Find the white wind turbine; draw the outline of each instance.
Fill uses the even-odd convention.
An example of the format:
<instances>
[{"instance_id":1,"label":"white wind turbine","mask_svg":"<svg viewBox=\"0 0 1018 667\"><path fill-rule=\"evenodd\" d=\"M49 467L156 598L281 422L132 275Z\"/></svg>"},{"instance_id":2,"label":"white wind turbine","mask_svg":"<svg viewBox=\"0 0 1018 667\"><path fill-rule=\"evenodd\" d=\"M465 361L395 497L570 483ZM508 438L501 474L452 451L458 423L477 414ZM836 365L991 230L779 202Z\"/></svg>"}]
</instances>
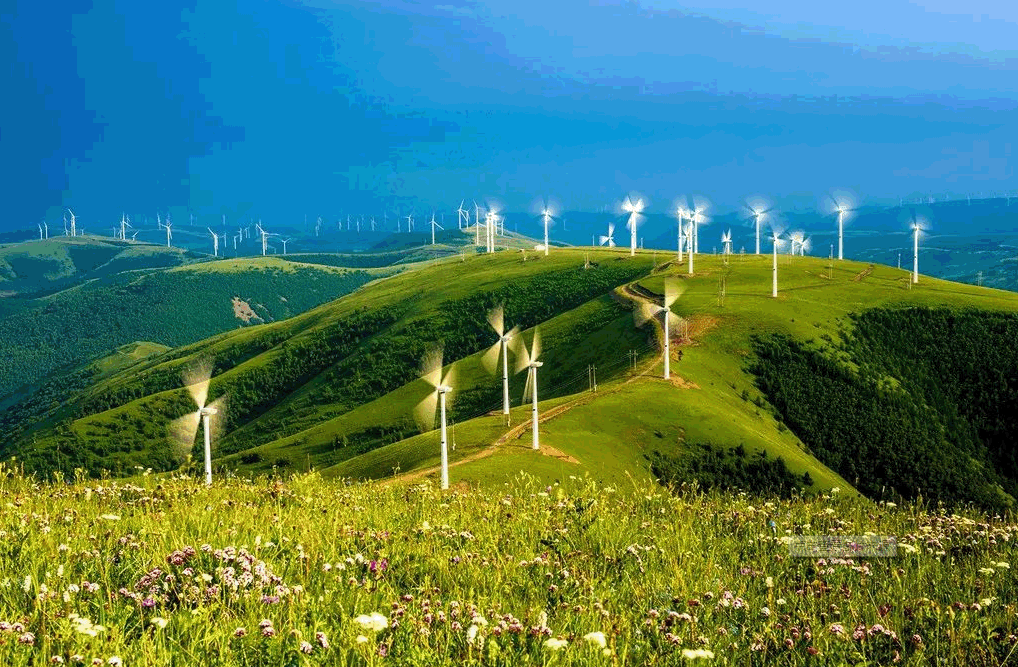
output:
<instances>
[{"instance_id":1,"label":"white wind turbine","mask_svg":"<svg viewBox=\"0 0 1018 667\"><path fill-rule=\"evenodd\" d=\"M541 215L543 220L544 236L544 253L546 257L549 253L549 228L554 219L554 215L550 206L546 202L542 208Z\"/></svg>"},{"instance_id":2,"label":"white wind turbine","mask_svg":"<svg viewBox=\"0 0 1018 667\"><path fill-rule=\"evenodd\" d=\"M214 249L214 256L218 258L218 250L219 246L220 236L210 228L206 227L212 237L213 241Z\"/></svg>"},{"instance_id":3,"label":"white wind turbine","mask_svg":"<svg viewBox=\"0 0 1018 667\"><path fill-rule=\"evenodd\" d=\"M465 209L463 207L465 200L461 200L461 204L459 206L457 210L458 218L458 228L462 230L463 229L469 226L469 212Z\"/></svg>"},{"instance_id":4,"label":"white wind turbine","mask_svg":"<svg viewBox=\"0 0 1018 667\"><path fill-rule=\"evenodd\" d=\"M294 239L290 238L286 238L288 239L283 239L281 240L283 251L283 253L284 257L287 253L287 244Z\"/></svg>"},{"instance_id":5,"label":"white wind turbine","mask_svg":"<svg viewBox=\"0 0 1018 667\"><path fill-rule=\"evenodd\" d=\"M805 235L803 231L797 231L792 231L789 235L790 247L790 255L795 256L797 253L797 248L803 244L805 240Z\"/></svg>"},{"instance_id":6,"label":"white wind turbine","mask_svg":"<svg viewBox=\"0 0 1018 667\"><path fill-rule=\"evenodd\" d=\"M676 208L677 224L677 261L682 263L684 256L684 243L686 235L684 228L683 221L691 216L691 212L684 203L680 203Z\"/></svg>"},{"instance_id":7,"label":"white wind turbine","mask_svg":"<svg viewBox=\"0 0 1018 667\"><path fill-rule=\"evenodd\" d=\"M781 234L777 229L773 229L772 232L773 254L772 275L772 297L778 297L778 250L781 243Z\"/></svg>"},{"instance_id":8,"label":"white wind turbine","mask_svg":"<svg viewBox=\"0 0 1018 667\"><path fill-rule=\"evenodd\" d=\"M517 346L517 372L526 369L528 373L523 397L524 402L529 397L532 402L532 449L539 450L539 429L537 371L543 364L538 358L541 350L539 332L535 327L534 331L531 349L528 350L521 336L517 338L519 342Z\"/></svg>"},{"instance_id":9,"label":"white wind turbine","mask_svg":"<svg viewBox=\"0 0 1018 667\"><path fill-rule=\"evenodd\" d=\"M695 214L690 216L689 221L685 228L687 254L688 262L688 275L694 275L694 256L693 247L695 232L695 225L694 220Z\"/></svg>"},{"instance_id":10,"label":"white wind turbine","mask_svg":"<svg viewBox=\"0 0 1018 667\"><path fill-rule=\"evenodd\" d=\"M850 201L848 197L844 195L837 196L833 194L829 196L833 206L832 212L836 214L838 223L838 260L844 260L844 225L845 219L853 209Z\"/></svg>"},{"instance_id":11,"label":"white wind turbine","mask_svg":"<svg viewBox=\"0 0 1018 667\"><path fill-rule=\"evenodd\" d=\"M607 245L607 247L611 248L615 248L616 244L613 237L615 227L613 222L608 224L607 235L601 235L599 238L600 245L603 246Z\"/></svg>"},{"instance_id":12,"label":"white wind turbine","mask_svg":"<svg viewBox=\"0 0 1018 667\"><path fill-rule=\"evenodd\" d=\"M927 227L926 220L915 216L913 211L912 231L913 233L913 268L911 280L913 284L917 284L919 280L918 259L919 261L919 239L921 234Z\"/></svg>"},{"instance_id":13,"label":"white wind turbine","mask_svg":"<svg viewBox=\"0 0 1018 667\"><path fill-rule=\"evenodd\" d=\"M634 200L633 196L631 195L626 198L622 204L622 209L628 216L626 227L630 230L631 234L630 254L634 257L637 244L637 229L640 217L645 207L643 199L638 197Z\"/></svg>"},{"instance_id":14,"label":"white wind turbine","mask_svg":"<svg viewBox=\"0 0 1018 667\"><path fill-rule=\"evenodd\" d=\"M664 337L663 360L663 376L665 380L670 379L670 340L669 317L671 313L671 307L681 294L681 289L675 280L666 280L664 284L664 297L663 306L655 304L642 303L634 313L637 326L642 326L658 314L663 312L663 329Z\"/></svg>"},{"instance_id":15,"label":"white wind turbine","mask_svg":"<svg viewBox=\"0 0 1018 667\"><path fill-rule=\"evenodd\" d=\"M431 244L436 246L436 228L444 231L444 227L436 222L434 211L430 222L431 228Z\"/></svg>"},{"instance_id":16,"label":"white wind turbine","mask_svg":"<svg viewBox=\"0 0 1018 667\"><path fill-rule=\"evenodd\" d=\"M732 253L732 233L730 229L723 233L721 238L723 249L723 253L725 257L725 262L728 263L728 258Z\"/></svg>"},{"instance_id":17,"label":"white wind turbine","mask_svg":"<svg viewBox=\"0 0 1018 667\"><path fill-rule=\"evenodd\" d=\"M699 254L698 236L698 232L700 224L707 224L709 219L706 213L709 208L709 201L704 198L698 197L694 199L694 207L691 214L692 232L692 237L691 252Z\"/></svg>"},{"instance_id":18,"label":"white wind turbine","mask_svg":"<svg viewBox=\"0 0 1018 667\"><path fill-rule=\"evenodd\" d=\"M199 426L203 426L204 444L204 464L206 485L210 485L212 480L211 453L212 430L217 430L222 426L227 398L223 396L208 405L207 400L212 368L211 363L203 363L184 372L183 380L198 409L171 422L170 427L170 435L181 451L188 452L193 445Z\"/></svg>"},{"instance_id":19,"label":"white wind turbine","mask_svg":"<svg viewBox=\"0 0 1018 667\"><path fill-rule=\"evenodd\" d=\"M43 238L43 228L41 223L38 224L39 234L39 239L42 240Z\"/></svg>"},{"instance_id":20,"label":"white wind turbine","mask_svg":"<svg viewBox=\"0 0 1018 667\"><path fill-rule=\"evenodd\" d=\"M76 217L72 210L68 208L68 212L70 215L70 235L73 237L77 236L76 223Z\"/></svg>"},{"instance_id":21,"label":"white wind turbine","mask_svg":"<svg viewBox=\"0 0 1018 667\"><path fill-rule=\"evenodd\" d=\"M259 233L261 237L262 252L262 256L265 256L267 253L267 241L269 234L261 227L260 222L256 224L256 228Z\"/></svg>"},{"instance_id":22,"label":"white wind turbine","mask_svg":"<svg viewBox=\"0 0 1018 667\"><path fill-rule=\"evenodd\" d=\"M503 414L508 417L510 413L509 381L508 350L509 346L519 333L519 326L515 326L510 331L505 331L504 324L504 308L500 305L488 313L488 320L499 338L495 343L482 357L482 364L492 373L496 372L499 364L499 356L501 356L503 392Z\"/></svg>"},{"instance_id":23,"label":"white wind turbine","mask_svg":"<svg viewBox=\"0 0 1018 667\"><path fill-rule=\"evenodd\" d=\"M440 427L441 485L442 490L449 489L448 461L447 420L446 412L447 408L447 401L452 400L450 395L453 390L454 366L451 366L443 378L442 353L439 349L427 355L422 366L422 378L432 389L428 395L419 403L415 410L415 415L422 429L430 431L434 426L436 407L439 411Z\"/></svg>"},{"instance_id":24,"label":"white wind turbine","mask_svg":"<svg viewBox=\"0 0 1018 667\"><path fill-rule=\"evenodd\" d=\"M761 255L761 234L762 222L766 215L772 211L773 207L767 200L762 197L756 196L748 199L743 205L745 209L754 220L755 232L755 254Z\"/></svg>"},{"instance_id":25,"label":"white wind turbine","mask_svg":"<svg viewBox=\"0 0 1018 667\"><path fill-rule=\"evenodd\" d=\"M120 224L120 240L126 240L126 228L133 228L129 221L129 220L125 213L122 213L122 218Z\"/></svg>"},{"instance_id":26,"label":"white wind turbine","mask_svg":"<svg viewBox=\"0 0 1018 667\"><path fill-rule=\"evenodd\" d=\"M157 224L160 229L165 229L166 233L167 241L167 247L171 247L172 233L172 223L168 214L165 224L160 221Z\"/></svg>"},{"instance_id":27,"label":"white wind turbine","mask_svg":"<svg viewBox=\"0 0 1018 667\"><path fill-rule=\"evenodd\" d=\"M48 240L48 223L45 221L43 221L42 226L43 226L44 238Z\"/></svg>"}]
</instances>

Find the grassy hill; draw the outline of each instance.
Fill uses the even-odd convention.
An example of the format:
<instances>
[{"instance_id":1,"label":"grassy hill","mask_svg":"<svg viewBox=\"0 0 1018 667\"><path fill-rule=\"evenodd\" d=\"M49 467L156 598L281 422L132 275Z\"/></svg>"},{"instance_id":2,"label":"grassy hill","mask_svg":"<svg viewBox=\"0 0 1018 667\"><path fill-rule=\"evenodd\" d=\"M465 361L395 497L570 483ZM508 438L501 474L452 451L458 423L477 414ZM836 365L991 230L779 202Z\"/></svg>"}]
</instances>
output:
<instances>
[{"instance_id":1,"label":"grassy hill","mask_svg":"<svg viewBox=\"0 0 1018 667\"><path fill-rule=\"evenodd\" d=\"M111 275L125 271L174 267L203 259L203 255L177 248L89 236L75 237L57 237L0 247L0 293L6 298L50 293L85 280Z\"/></svg>"},{"instance_id":2,"label":"grassy hill","mask_svg":"<svg viewBox=\"0 0 1018 667\"><path fill-rule=\"evenodd\" d=\"M74 451L80 459L121 474L138 465L166 470L183 462L170 448L166 424L195 408L181 387L181 372L205 360L215 366L209 400L226 395L230 406L215 445L218 467L252 472L317 468L325 475L377 479L399 472L405 481L436 474L438 434L414 423L413 408L428 392L416 369L427 349L440 343L457 376L450 411L452 479L459 484L504 481L523 469L550 483L578 473L611 480L660 478L672 483L757 486L792 494L802 488L857 488L871 496L924 497L1005 507L1014 501L1016 469L1003 444L1018 428L1004 417L1012 407L1018 364L1011 356L963 367L964 387L992 384L1001 390L979 395L987 410L966 410L969 393L934 392L942 382L935 364L908 378L920 357L942 355L949 345L979 339L999 348L1012 336L1018 295L924 277L913 287L901 270L857 262L781 256L779 298L770 298L771 257L700 255L693 276L660 253L557 248L549 257L514 252L453 257L367 285L352 294L298 316L184 346L95 383L55 415L6 445L27 465L41 471L74 467L55 453ZM500 413L500 382L481 365L481 355L495 341L484 314L501 302L509 325L521 324L527 342L538 324L544 341L540 379L542 449L530 450L529 409L521 404L523 374L512 377L513 413L508 427ZM633 305L661 294L665 279L677 280L685 290L674 308L672 381L660 379L660 326L634 327ZM911 350L888 332L924 326L941 332ZM590 367L596 367L598 391L588 391ZM951 359L974 351L968 342Z\"/></svg>"}]
</instances>

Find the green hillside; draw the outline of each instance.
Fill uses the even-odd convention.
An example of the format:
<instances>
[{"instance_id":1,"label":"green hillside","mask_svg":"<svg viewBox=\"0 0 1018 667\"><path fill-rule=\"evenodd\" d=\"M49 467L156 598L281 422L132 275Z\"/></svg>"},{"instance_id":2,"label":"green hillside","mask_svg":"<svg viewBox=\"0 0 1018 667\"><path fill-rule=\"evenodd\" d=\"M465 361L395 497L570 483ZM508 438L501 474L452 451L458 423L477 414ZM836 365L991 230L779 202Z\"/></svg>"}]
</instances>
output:
<instances>
[{"instance_id":1,"label":"green hillside","mask_svg":"<svg viewBox=\"0 0 1018 667\"><path fill-rule=\"evenodd\" d=\"M6 445L32 470L69 469L55 453L73 451L99 467L121 474L138 465L166 470L184 463L168 443L167 423L195 408L181 387L182 372L204 360L215 366L209 400L226 395L230 405L215 444L217 468L250 471L320 469L326 476L415 479L437 473L438 432L421 432L412 409L429 391L417 377L419 360L438 343L456 376L449 414L453 482L471 484L504 481L523 469L549 482L576 474L720 486L747 486L791 493L807 488L857 488L870 496L931 498L1001 507L1013 503L1017 468L1009 443L1018 364L1009 354L985 355L981 349L1004 349L1017 330L1018 295L926 278L911 289L905 272L878 265L781 256L779 298L770 297L771 257L700 255L691 278L684 265L652 265L656 253L559 248L548 257L512 252L454 257L379 281L297 317L230 333L180 348L97 382L65 406L61 414ZM523 374L512 376L513 414L508 428L500 414L500 382L481 365L481 355L496 340L484 316L495 304L504 304L508 325L521 324L527 342L538 324L544 343L540 380L542 448L530 449L529 408L521 404ZM661 294L665 279L676 280L685 290L673 309L671 382L660 379L660 325L634 326L633 306ZM598 391L589 391L589 367L596 367ZM924 332L920 339L890 335L902 331ZM944 391L948 377L958 377L958 390Z\"/></svg>"},{"instance_id":2,"label":"green hillside","mask_svg":"<svg viewBox=\"0 0 1018 667\"><path fill-rule=\"evenodd\" d=\"M74 368L121 345L142 339L173 347L191 343L225 331L285 319L354 290L381 275L387 275L395 270L354 270L296 263L274 258L208 261L166 270L128 272L93 280L47 297L26 301L22 308L0 317L0 396L17 391L15 398L24 398L49 375L61 369Z\"/></svg>"},{"instance_id":3,"label":"green hillside","mask_svg":"<svg viewBox=\"0 0 1018 667\"><path fill-rule=\"evenodd\" d=\"M90 279L132 270L174 267L203 259L203 255L176 248L90 236L57 237L0 247L0 292L7 297L47 293Z\"/></svg>"}]
</instances>

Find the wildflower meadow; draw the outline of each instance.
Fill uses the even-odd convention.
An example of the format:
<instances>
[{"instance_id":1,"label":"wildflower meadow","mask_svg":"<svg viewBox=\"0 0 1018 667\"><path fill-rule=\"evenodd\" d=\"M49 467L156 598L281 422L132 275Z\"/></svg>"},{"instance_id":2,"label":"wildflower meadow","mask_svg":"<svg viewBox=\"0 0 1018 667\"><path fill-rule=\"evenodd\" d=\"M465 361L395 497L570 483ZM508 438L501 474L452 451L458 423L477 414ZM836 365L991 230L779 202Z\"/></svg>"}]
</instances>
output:
<instances>
[{"instance_id":1,"label":"wildflower meadow","mask_svg":"<svg viewBox=\"0 0 1018 667\"><path fill-rule=\"evenodd\" d=\"M648 665L1018 665L1015 578L1016 526L1009 518L915 504L896 506L833 493L782 500L663 487L621 480L614 487L574 477L549 487L523 475L502 486L441 492L431 485L353 485L308 474L287 478L229 479L206 487L193 479L142 477L127 481L77 479L74 483L39 483L6 470L0 482L0 664L7 665ZM883 557L797 557L788 547L800 535L879 535L895 539L897 554Z\"/></svg>"}]
</instances>

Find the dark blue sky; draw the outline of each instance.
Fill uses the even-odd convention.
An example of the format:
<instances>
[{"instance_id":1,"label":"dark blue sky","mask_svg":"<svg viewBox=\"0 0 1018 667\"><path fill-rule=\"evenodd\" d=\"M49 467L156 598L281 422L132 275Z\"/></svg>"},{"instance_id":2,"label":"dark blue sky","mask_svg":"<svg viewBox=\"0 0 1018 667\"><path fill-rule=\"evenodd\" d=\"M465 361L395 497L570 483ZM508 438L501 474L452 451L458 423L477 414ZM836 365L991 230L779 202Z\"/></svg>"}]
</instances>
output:
<instances>
[{"instance_id":1,"label":"dark blue sky","mask_svg":"<svg viewBox=\"0 0 1018 667\"><path fill-rule=\"evenodd\" d=\"M28 226L70 204L86 225L112 223L122 209L138 214L188 207L206 216L250 214L267 220L294 221L306 214L380 213L384 205L453 208L463 198L497 197L512 207L524 207L537 195L552 194L569 209L594 209L638 190L660 211L682 193L703 193L723 209L758 191L790 205L809 205L831 188L849 188L866 201L892 200L919 192L1018 190L1013 143L1018 135L1018 7L982 0L959 3L942 0L856 0L849 9L793 0L774 0L751 10L709 0L680 5L662 0L591 5L571 0L315 2L193 2L184 4L109 0L57 3L15 0L1 11L0 54L12 67L1 70L0 140L3 162L4 228Z\"/></svg>"}]
</instances>

